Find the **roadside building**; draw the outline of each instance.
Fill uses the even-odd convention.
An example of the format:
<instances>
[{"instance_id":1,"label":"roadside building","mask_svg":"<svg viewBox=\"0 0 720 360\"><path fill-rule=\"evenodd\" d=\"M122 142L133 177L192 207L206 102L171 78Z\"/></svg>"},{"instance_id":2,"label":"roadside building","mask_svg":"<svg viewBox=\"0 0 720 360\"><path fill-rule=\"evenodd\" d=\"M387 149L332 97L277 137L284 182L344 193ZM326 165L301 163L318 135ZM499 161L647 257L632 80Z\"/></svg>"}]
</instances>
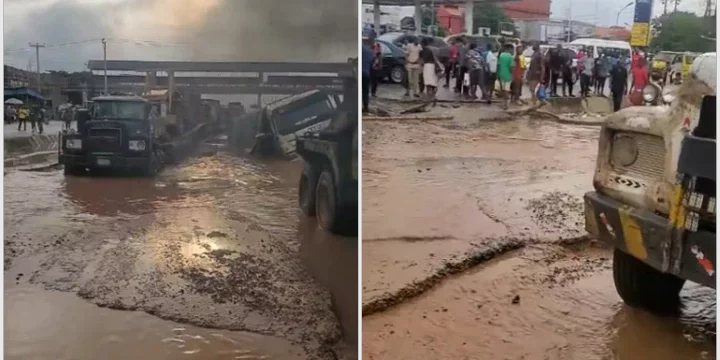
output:
<instances>
[{"instance_id":1,"label":"roadside building","mask_svg":"<svg viewBox=\"0 0 720 360\"><path fill-rule=\"evenodd\" d=\"M568 28L570 28L570 41L579 38L584 38L593 37L594 25L589 23L559 19L525 19L523 20L515 20L515 25L520 35L520 38L524 41L547 43L551 44L567 42L568 38Z\"/></svg>"}]
</instances>

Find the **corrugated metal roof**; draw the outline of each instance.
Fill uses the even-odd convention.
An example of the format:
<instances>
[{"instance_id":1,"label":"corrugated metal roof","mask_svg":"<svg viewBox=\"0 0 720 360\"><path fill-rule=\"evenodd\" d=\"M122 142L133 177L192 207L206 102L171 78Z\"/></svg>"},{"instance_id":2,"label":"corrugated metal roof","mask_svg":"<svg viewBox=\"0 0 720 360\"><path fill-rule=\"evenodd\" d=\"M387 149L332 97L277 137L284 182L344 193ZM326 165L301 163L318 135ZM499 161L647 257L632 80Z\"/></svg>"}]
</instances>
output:
<instances>
[{"instance_id":1,"label":"corrugated metal roof","mask_svg":"<svg viewBox=\"0 0 720 360\"><path fill-rule=\"evenodd\" d=\"M48 100L35 91L31 89L22 87L24 88L5 88L4 95L5 96L17 97L18 96L28 96L33 97L40 100Z\"/></svg>"}]
</instances>

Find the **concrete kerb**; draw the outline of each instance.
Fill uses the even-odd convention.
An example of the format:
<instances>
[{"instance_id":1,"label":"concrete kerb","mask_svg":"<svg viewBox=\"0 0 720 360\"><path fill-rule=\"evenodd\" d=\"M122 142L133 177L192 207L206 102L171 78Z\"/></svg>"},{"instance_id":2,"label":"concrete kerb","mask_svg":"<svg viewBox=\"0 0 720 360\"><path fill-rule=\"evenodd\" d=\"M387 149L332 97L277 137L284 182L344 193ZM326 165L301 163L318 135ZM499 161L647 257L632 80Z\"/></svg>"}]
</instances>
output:
<instances>
[{"instance_id":1,"label":"concrete kerb","mask_svg":"<svg viewBox=\"0 0 720 360\"><path fill-rule=\"evenodd\" d=\"M46 158L52 154L56 154L58 147L58 134L52 135L37 135L8 138L4 139L4 157L5 155L4 166L9 167L31 163L40 159Z\"/></svg>"}]
</instances>

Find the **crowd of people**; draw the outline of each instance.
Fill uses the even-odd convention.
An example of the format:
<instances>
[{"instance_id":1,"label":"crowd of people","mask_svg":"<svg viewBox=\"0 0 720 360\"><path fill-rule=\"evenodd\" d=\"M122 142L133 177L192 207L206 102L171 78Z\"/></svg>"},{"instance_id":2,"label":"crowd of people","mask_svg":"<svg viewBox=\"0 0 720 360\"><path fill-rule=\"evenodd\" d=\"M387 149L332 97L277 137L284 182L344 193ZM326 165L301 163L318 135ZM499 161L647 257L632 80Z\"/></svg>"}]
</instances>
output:
<instances>
[{"instance_id":1,"label":"crowd of people","mask_svg":"<svg viewBox=\"0 0 720 360\"><path fill-rule=\"evenodd\" d=\"M37 105L30 106L26 105L14 106L8 104L5 108L5 115L6 123L10 124L17 122L18 124L17 131L27 131L27 127L28 121L31 125L31 129L32 133L38 132L39 134L43 134L44 130L44 125L49 120L44 109Z\"/></svg>"},{"instance_id":2,"label":"crowd of people","mask_svg":"<svg viewBox=\"0 0 720 360\"><path fill-rule=\"evenodd\" d=\"M509 103L520 104L523 86L528 86L533 104L547 97L559 97L558 86L564 97L575 97L574 90L576 79L580 82L580 97L589 97L593 93L597 96L606 97L605 88L609 87L615 111L620 109L623 97L632 92L641 91L647 83L649 74L647 61L637 51L633 51L632 60L623 54L606 54L602 52L595 58L591 49L580 48L577 52L567 51L560 44L543 54L538 44L533 45L530 60L525 59L522 46L505 43L496 48L496 44L488 44L482 47L461 37L449 44L450 58L446 64L442 64L427 38L422 41L412 40L402 45L405 55L405 97L424 97L430 101L434 101L440 81L444 80L443 88L453 88L456 95L469 99L491 102L498 83L503 108L507 108ZM376 96L379 78L375 76L382 68L380 45L370 36L363 47L363 76L371 86L363 86L363 108L366 112L370 96ZM627 86L631 75L632 83Z\"/></svg>"}]
</instances>

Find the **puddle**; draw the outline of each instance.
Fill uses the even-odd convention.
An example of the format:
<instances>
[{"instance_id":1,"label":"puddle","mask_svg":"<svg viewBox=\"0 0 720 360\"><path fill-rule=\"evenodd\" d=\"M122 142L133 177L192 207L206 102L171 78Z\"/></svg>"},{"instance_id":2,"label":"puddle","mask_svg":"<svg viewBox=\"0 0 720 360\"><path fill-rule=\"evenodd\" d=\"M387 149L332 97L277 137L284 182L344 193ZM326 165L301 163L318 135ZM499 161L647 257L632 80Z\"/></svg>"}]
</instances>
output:
<instances>
[{"instance_id":1,"label":"puddle","mask_svg":"<svg viewBox=\"0 0 720 360\"><path fill-rule=\"evenodd\" d=\"M450 279L426 294L382 313L363 318L363 357L367 359L392 358L464 358L476 354L495 359L653 359L662 360L685 359L713 359L715 351L715 291L688 283L682 293L685 308L680 318L662 318L624 305L615 292L610 267L610 251L596 249L567 255L567 248L555 254L542 253L531 249L499 258L462 275ZM542 259L549 256L559 258L547 263Z\"/></svg>"},{"instance_id":2,"label":"puddle","mask_svg":"<svg viewBox=\"0 0 720 360\"><path fill-rule=\"evenodd\" d=\"M5 344L4 353L5 359L71 359L76 360L177 359L181 358L201 360L240 359L302 359L303 350L290 344L286 340L251 333L206 329L164 321L142 312L120 311L101 308L80 299L73 294L42 290L28 285L5 290Z\"/></svg>"}]
</instances>

